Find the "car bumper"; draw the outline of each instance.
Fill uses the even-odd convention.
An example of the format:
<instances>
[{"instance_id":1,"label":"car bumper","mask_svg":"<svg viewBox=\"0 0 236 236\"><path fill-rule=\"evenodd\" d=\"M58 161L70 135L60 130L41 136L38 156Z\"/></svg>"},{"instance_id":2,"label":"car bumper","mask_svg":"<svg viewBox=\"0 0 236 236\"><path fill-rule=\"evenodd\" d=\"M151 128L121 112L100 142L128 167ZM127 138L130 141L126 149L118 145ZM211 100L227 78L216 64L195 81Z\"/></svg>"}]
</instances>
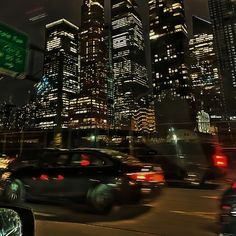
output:
<instances>
[{"instance_id":1,"label":"car bumper","mask_svg":"<svg viewBox=\"0 0 236 236\"><path fill-rule=\"evenodd\" d=\"M129 183L121 188L116 189L115 196L116 202L125 204L128 203L135 203L139 202L143 200L148 201L154 200L157 196L158 197L162 190L165 185L165 182L156 183L148 182L129 182Z\"/></svg>"}]
</instances>

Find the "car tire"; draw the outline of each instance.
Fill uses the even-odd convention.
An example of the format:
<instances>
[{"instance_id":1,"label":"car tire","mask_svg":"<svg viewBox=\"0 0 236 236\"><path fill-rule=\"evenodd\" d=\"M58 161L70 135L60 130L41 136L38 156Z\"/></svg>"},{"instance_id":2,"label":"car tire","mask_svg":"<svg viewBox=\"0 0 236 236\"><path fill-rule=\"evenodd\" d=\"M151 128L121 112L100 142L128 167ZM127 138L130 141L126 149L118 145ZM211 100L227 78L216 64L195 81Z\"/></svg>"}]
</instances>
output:
<instances>
[{"instance_id":1,"label":"car tire","mask_svg":"<svg viewBox=\"0 0 236 236\"><path fill-rule=\"evenodd\" d=\"M93 212L97 213L98 214L106 214L110 212L113 206L114 199L113 194L112 188L109 186L105 184L100 184L90 189L87 194L87 202L90 207L92 207Z\"/></svg>"},{"instance_id":2,"label":"car tire","mask_svg":"<svg viewBox=\"0 0 236 236\"><path fill-rule=\"evenodd\" d=\"M4 192L4 200L9 203L19 203L24 201L25 195L25 191L23 183L18 179L13 179L15 180L11 180L6 186Z\"/></svg>"}]
</instances>

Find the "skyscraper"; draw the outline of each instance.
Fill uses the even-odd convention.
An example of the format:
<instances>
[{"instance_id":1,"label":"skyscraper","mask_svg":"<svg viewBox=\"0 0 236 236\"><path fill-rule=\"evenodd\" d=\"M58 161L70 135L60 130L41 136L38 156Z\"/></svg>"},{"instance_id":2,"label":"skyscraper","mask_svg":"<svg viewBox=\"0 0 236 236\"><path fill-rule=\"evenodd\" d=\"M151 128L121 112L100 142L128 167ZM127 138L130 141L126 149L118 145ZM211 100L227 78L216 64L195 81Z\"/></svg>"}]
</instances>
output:
<instances>
[{"instance_id":1,"label":"skyscraper","mask_svg":"<svg viewBox=\"0 0 236 236\"><path fill-rule=\"evenodd\" d=\"M40 102L40 106L38 109L37 119L38 127L47 129L55 127L57 129L66 128L68 125L68 113L70 96L78 92L78 27L74 25L65 19L61 19L46 26L45 41L45 52L43 70L43 80L46 85L38 88L44 87L42 91L40 90L38 94Z\"/></svg>"},{"instance_id":2,"label":"skyscraper","mask_svg":"<svg viewBox=\"0 0 236 236\"><path fill-rule=\"evenodd\" d=\"M153 76L154 96L161 100L167 97L174 99L177 97L186 98L186 99L190 97L190 86L188 72L187 61L188 43L187 28L186 24L183 0L149 0L150 33L151 53L153 67Z\"/></svg>"},{"instance_id":3,"label":"skyscraper","mask_svg":"<svg viewBox=\"0 0 236 236\"><path fill-rule=\"evenodd\" d=\"M209 0L209 4L210 16L213 27L214 40L217 56L220 73L224 95L225 106L227 111L228 115L235 116L236 114L236 4L235 0Z\"/></svg>"},{"instance_id":4,"label":"skyscraper","mask_svg":"<svg viewBox=\"0 0 236 236\"><path fill-rule=\"evenodd\" d=\"M217 65L216 54L213 45L213 32L211 23L205 20L195 16L193 18L193 30L194 36L190 39L189 44L190 56L191 60L190 67L190 76L192 80L193 87L193 91L195 96L196 102L196 106L198 111L203 110L208 113L213 117L220 116L222 113L222 99L221 86L219 77L219 73Z\"/></svg>"},{"instance_id":5,"label":"skyscraper","mask_svg":"<svg viewBox=\"0 0 236 236\"><path fill-rule=\"evenodd\" d=\"M136 10L137 6L134 0L112 0L111 3L112 24L113 60L114 84L115 89L114 94L115 122L115 128L128 129L131 127L131 119L138 105L138 97L143 93L147 92L148 88L147 73L145 58L144 38L142 22L140 17Z\"/></svg>"},{"instance_id":6,"label":"skyscraper","mask_svg":"<svg viewBox=\"0 0 236 236\"><path fill-rule=\"evenodd\" d=\"M73 122L73 126L82 129L107 128L108 124L107 119L107 97L106 64L106 48L104 40L104 29L105 25L104 14L104 0L84 0L82 7L82 20L80 36L80 80L79 84L80 90L77 102L77 116Z\"/></svg>"},{"instance_id":7,"label":"skyscraper","mask_svg":"<svg viewBox=\"0 0 236 236\"><path fill-rule=\"evenodd\" d=\"M106 60L106 68L107 86L107 101L108 119L108 123L111 128L114 126L114 82L113 69L112 46L111 24L106 24L105 29L105 42L107 51Z\"/></svg>"},{"instance_id":8,"label":"skyscraper","mask_svg":"<svg viewBox=\"0 0 236 236\"><path fill-rule=\"evenodd\" d=\"M162 127L164 132L168 129L168 125L173 126L173 124L184 124L194 122L194 113L193 98L191 88L191 81L189 77L188 64L188 35L185 17L185 12L183 0L149 0L149 14L150 30L149 34L151 49L152 72L153 84L153 93L154 93L157 122L159 129ZM184 125L183 128L187 128Z\"/></svg>"}]
</instances>

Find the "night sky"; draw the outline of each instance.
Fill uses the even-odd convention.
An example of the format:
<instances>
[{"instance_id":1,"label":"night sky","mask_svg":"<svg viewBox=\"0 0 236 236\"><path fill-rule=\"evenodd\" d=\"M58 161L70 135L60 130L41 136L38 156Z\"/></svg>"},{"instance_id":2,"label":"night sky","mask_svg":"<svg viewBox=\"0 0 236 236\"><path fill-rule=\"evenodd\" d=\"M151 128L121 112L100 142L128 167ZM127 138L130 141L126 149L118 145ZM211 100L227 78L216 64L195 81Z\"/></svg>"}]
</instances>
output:
<instances>
[{"instance_id":1,"label":"night sky","mask_svg":"<svg viewBox=\"0 0 236 236\"><path fill-rule=\"evenodd\" d=\"M82 0L11 0L1 1L0 16L0 21L8 24L27 33L29 35L31 43L43 47L44 39L44 28L46 24L64 17L76 25L80 25L80 8ZM13 103L20 105L26 102L29 96L28 94L28 90L32 90L32 82L28 81L17 80L9 78L0 78L0 102L4 101L8 101L11 96L11 98ZM191 19L192 15L197 15L208 20L208 6L207 4L208 0L185 0L185 5L187 22L190 34L191 32ZM144 11L148 9L144 7L141 13L144 17L144 24L148 24L147 12ZM31 22L29 19L37 15L45 16L40 20ZM40 54L35 58L38 58L35 72L41 65ZM140 4L143 4L147 6L147 0L138 0ZM109 0L105 0L106 8L107 10L109 7ZM106 18L109 18L109 12L106 12Z\"/></svg>"}]
</instances>

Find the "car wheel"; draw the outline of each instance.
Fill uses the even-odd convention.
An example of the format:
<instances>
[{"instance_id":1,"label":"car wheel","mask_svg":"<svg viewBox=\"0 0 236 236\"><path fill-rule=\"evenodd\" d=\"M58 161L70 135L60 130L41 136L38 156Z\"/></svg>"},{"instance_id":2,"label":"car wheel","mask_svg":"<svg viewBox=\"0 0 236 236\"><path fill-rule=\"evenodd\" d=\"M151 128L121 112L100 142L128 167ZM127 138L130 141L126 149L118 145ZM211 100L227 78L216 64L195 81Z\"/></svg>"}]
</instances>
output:
<instances>
[{"instance_id":1,"label":"car wheel","mask_svg":"<svg viewBox=\"0 0 236 236\"><path fill-rule=\"evenodd\" d=\"M4 193L4 200L9 203L18 203L24 201L25 192L23 183L18 179L13 179L15 180L10 181L6 186Z\"/></svg>"},{"instance_id":2,"label":"car wheel","mask_svg":"<svg viewBox=\"0 0 236 236\"><path fill-rule=\"evenodd\" d=\"M103 184L100 184L89 190L87 195L87 199L89 206L91 206L93 211L96 213L101 214L105 214L110 212L113 206L113 195L112 188L107 185Z\"/></svg>"}]
</instances>

